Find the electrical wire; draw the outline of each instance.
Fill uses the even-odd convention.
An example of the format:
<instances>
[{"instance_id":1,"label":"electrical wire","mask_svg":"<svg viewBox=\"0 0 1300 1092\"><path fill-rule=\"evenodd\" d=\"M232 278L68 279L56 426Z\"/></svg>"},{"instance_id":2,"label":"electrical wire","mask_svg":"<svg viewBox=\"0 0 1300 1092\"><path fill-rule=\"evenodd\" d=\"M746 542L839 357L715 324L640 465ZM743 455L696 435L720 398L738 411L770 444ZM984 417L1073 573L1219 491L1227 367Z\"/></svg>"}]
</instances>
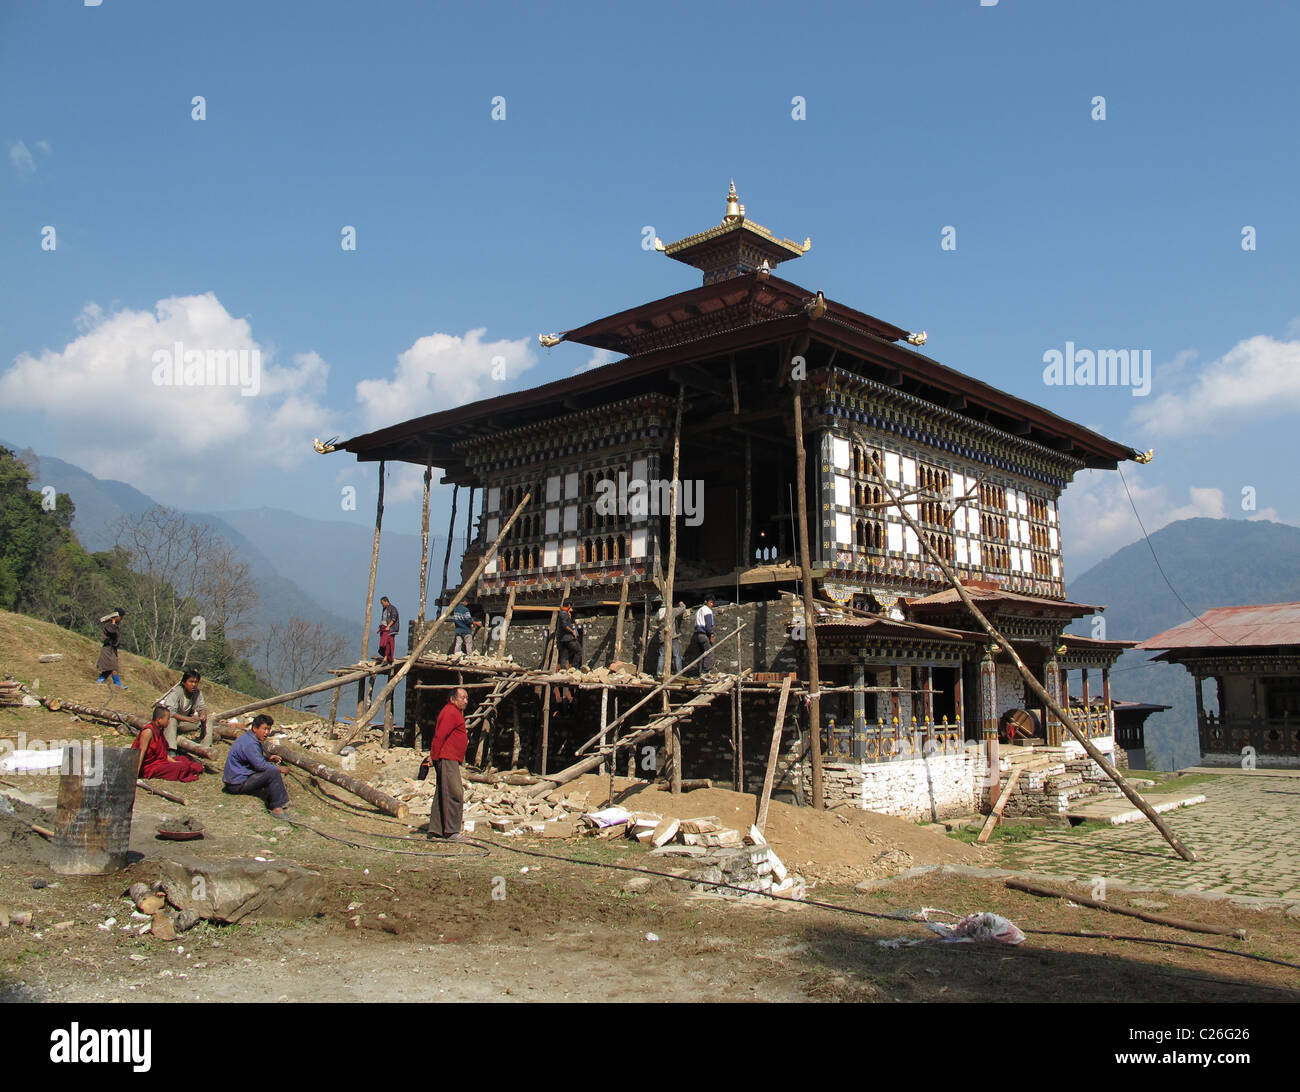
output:
<instances>
[{"instance_id":1,"label":"electrical wire","mask_svg":"<svg viewBox=\"0 0 1300 1092\"><path fill-rule=\"evenodd\" d=\"M1122 466L1116 466L1127 497L1157 568L1169 589L1192 618L1226 644L1231 645L1239 644L1216 631L1197 614L1190 607L1171 582L1162 565L1144 525L1124 476Z\"/></svg>"},{"instance_id":2,"label":"electrical wire","mask_svg":"<svg viewBox=\"0 0 1300 1092\"><path fill-rule=\"evenodd\" d=\"M284 820L327 839L359 849L424 857L476 859L490 856L493 850L503 850L540 859L655 877L678 882L697 883L710 888L730 890L745 895L756 895L775 901L788 902L876 920L900 921L897 914L876 912L813 899L785 899L778 895L720 881L707 881L635 866L586 860L509 845L503 845L465 837L462 843L475 847L479 852L441 852L426 850L406 850L392 847L363 844L331 834L303 821L284 816ZM1180 940L1151 938L1123 934L1022 928L1026 935L1054 936L1077 939L1100 939L1140 944L1176 946L1232 956L1298 970L1300 964L1247 952ZM352 832L393 839L417 841L409 835L391 835L348 828ZM321 794L320 799L334 806L343 807L342 803Z\"/></svg>"}]
</instances>

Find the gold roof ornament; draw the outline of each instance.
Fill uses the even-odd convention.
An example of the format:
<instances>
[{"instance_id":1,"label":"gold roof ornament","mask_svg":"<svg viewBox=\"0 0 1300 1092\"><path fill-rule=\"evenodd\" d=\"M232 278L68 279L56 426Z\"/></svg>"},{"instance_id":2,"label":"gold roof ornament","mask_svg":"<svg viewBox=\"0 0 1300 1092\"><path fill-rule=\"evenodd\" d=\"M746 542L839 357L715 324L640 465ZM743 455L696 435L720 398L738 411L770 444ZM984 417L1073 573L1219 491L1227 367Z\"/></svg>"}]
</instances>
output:
<instances>
[{"instance_id":1,"label":"gold roof ornament","mask_svg":"<svg viewBox=\"0 0 1300 1092\"><path fill-rule=\"evenodd\" d=\"M926 331L909 333L906 339L909 344L916 346L920 346L925 344L928 336Z\"/></svg>"},{"instance_id":2,"label":"gold roof ornament","mask_svg":"<svg viewBox=\"0 0 1300 1092\"><path fill-rule=\"evenodd\" d=\"M739 203L734 181L734 178L730 183L730 187L726 202L726 209L724 217L724 223L734 223L743 221L745 217L745 210L744 205Z\"/></svg>"},{"instance_id":3,"label":"gold roof ornament","mask_svg":"<svg viewBox=\"0 0 1300 1092\"><path fill-rule=\"evenodd\" d=\"M315 451L320 454L330 453L336 450L336 444L339 438L336 436L327 441L323 442L319 438L314 438L312 442Z\"/></svg>"},{"instance_id":4,"label":"gold roof ornament","mask_svg":"<svg viewBox=\"0 0 1300 1092\"><path fill-rule=\"evenodd\" d=\"M1134 456L1135 461L1141 464L1148 464L1154 459L1154 449L1148 449L1146 452L1138 454Z\"/></svg>"},{"instance_id":5,"label":"gold roof ornament","mask_svg":"<svg viewBox=\"0 0 1300 1092\"><path fill-rule=\"evenodd\" d=\"M670 257L701 270L704 275L703 283L708 284L752 273L770 272L781 262L802 256L811 249L811 237L806 237L802 245L788 238L778 238L765 227L747 218L745 206L739 199L733 179L727 195L723 222L717 226L668 244L655 239L655 248Z\"/></svg>"},{"instance_id":6,"label":"gold roof ornament","mask_svg":"<svg viewBox=\"0 0 1300 1092\"><path fill-rule=\"evenodd\" d=\"M538 340L543 347L552 347L560 343L564 340L564 335L560 334L538 334Z\"/></svg>"}]
</instances>

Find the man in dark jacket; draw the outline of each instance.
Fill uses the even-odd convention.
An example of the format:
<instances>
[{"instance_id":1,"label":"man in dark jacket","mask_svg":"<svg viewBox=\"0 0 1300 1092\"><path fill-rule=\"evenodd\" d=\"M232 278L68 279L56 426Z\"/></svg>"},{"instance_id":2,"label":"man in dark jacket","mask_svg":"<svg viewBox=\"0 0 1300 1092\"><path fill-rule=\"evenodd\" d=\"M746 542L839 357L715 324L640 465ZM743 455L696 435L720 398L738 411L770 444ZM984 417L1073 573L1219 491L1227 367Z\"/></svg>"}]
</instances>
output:
<instances>
[{"instance_id":1,"label":"man in dark jacket","mask_svg":"<svg viewBox=\"0 0 1300 1092\"><path fill-rule=\"evenodd\" d=\"M436 797L430 814L428 838L440 837L457 841L461 840L462 813L464 797L461 775L461 766L464 761L467 745L467 731L463 713L468 701L467 690L458 687L440 712L435 724L430 751L430 763L436 773Z\"/></svg>"},{"instance_id":2,"label":"man in dark jacket","mask_svg":"<svg viewBox=\"0 0 1300 1092\"><path fill-rule=\"evenodd\" d=\"M394 659L395 647L395 639L399 624L399 615L397 609L386 596L382 596L380 601L382 609L379 631L379 650L381 662L392 663Z\"/></svg>"}]
</instances>

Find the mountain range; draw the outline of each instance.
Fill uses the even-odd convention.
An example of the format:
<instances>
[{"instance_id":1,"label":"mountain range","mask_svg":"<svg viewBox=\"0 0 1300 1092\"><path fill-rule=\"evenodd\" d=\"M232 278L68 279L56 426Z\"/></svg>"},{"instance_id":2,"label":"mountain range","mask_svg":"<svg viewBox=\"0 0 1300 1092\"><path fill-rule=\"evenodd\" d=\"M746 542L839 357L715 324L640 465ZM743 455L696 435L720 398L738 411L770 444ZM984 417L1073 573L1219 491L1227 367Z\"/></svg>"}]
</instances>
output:
<instances>
[{"instance_id":1,"label":"mountain range","mask_svg":"<svg viewBox=\"0 0 1300 1092\"><path fill-rule=\"evenodd\" d=\"M1075 602L1105 606L1106 640L1144 640L1216 606L1300 601L1300 528L1275 522L1196 518L1171 523L1143 540L1128 545L1068 583L1068 597ZM1170 769L1197 764L1199 755L1192 676L1181 665L1151 662L1155 652L1128 650L1110 672L1113 698L1165 704L1173 708L1153 715L1146 721L1146 742L1151 768ZM1084 636L1094 636L1090 619L1083 619L1071 629Z\"/></svg>"}]
</instances>

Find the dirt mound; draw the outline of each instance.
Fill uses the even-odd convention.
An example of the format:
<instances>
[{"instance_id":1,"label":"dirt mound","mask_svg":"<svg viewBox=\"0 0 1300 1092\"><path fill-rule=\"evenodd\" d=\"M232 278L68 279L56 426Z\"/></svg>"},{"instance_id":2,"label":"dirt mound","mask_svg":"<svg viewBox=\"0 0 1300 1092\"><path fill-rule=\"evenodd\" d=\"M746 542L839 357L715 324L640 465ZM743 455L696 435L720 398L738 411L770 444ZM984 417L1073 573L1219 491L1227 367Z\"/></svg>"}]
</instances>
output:
<instances>
[{"instance_id":1,"label":"dirt mound","mask_svg":"<svg viewBox=\"0 0 1300 1092\"><path fill-rule=\"evenodd\" d=\"M956 841L935 830L920 827L906 820L847 807L822 812L772 801L765 836L787 866L809 878L834 883L854 883L863 879L890 876L918 864L977 863L985 860L979 850ZM664 789L618 777L615 781L615 802L625 807L677 818L713 816L744 833L755 819L757 796L717 788L696 790L675 796ZM607 800L609 778L590 773L563 787L565 791L580 794L588 791L593 804Z\"/></svg>"}]
</instances>

